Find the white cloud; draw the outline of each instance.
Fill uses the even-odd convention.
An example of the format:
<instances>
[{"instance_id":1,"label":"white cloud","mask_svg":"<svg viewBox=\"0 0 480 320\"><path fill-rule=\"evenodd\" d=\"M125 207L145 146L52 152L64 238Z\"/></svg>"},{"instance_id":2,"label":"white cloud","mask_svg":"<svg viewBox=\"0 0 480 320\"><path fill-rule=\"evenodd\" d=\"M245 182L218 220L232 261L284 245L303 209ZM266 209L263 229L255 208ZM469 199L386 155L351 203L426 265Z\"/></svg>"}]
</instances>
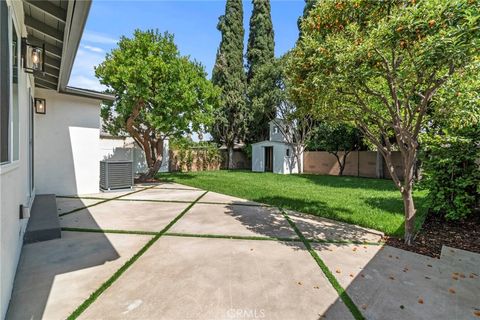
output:
<instances>
[{"instance_id":1,"label":"white cloud","mask_svg":"<svg viewBox=\"0 0 480 320\"><path fill-rule=\"evenodd\" d=\"M92 31L90 31L86 30L83 35L82 37L82 41L101 44L110 45L118 43L118 39L116 39L108 35Z\"/></svg>"},{"instance_id":2,"label":"white cloud","mask_svg":"<svg viewBox=\"0 0 480 320\"><path fill-rule=\"evenodd\" d=\"M105 86L101 85L98 80L95 76L94 67L100 64L104 59L104 55L98 52L98 50L93 50L86 48L82 46L77 53L72 71L72 74L69 81L69 85L71 86L99 91L105 90Z\"/></svg>"},{"instance_id":3,"label":"white cloud","mask_svg":"<svg viewBox=\"0 0 480 320\"><path fill-rule=\"evenodd\" d=\"M88 89L98 91L103 91L107 88L106 87L100 84L98 80L99 79L89 77L82 75L74 75L70 78L69 85L70 86L71 86L84 89Z\"/></svg>"},{"instance_id":4,"label":"white cloud","mask_svg":"<svg viewBox=\"0 0 480 320\"><path fill-rule=\"evenodd\" d=\"M97 47L88 45L84 45L83 48L89 50L93 52L99 53L103 53L104 51L104 49Z\"/></svg>"},{"instance_id":5,"label":"white cloud","mask_svg":"<svg viewBox=\"0 0 480 320\"><path fill-rule=\"evenodd\" d=\"M88 51L83 49L79 49L76 56L74 64L74 70L78 70L81 72L93 72L94 70L94 66L96 66L103 62L105 57L103 54L95 53L97 52Z\"/></svg>"}]
</instances>

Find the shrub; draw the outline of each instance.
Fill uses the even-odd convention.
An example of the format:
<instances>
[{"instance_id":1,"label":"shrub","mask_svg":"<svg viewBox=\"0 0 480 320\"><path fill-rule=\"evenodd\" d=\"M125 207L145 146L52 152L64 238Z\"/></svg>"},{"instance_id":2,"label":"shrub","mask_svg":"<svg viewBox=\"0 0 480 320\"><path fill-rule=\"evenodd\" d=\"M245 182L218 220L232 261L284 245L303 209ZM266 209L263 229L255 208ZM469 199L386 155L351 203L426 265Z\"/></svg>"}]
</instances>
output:
<instances>
[{"instance_id":1,"label":"shrub","mask_svg":"<svg viewBox=\"0 0 480 320\"><path fill-rule=\"evenodd\" d=\"M426 138L424 148L422 159L423 171L423 183L429 190L428 202L431 209L435 212L444 214L446 219L453 220L458 220L466 217L471 214L478 201L480 192L480 171L478 161L480 158L480 127L465 128L454 136L435 136Z\"/></svg>"},{"instance_id":2,"label":"shrub","mask_svg":"<svg viewBox=\"0 0 480 320\"><path fill-rule=\"evenodd\" d=\"M447 219L452 220L462 219L473 213L480 198L480 109L480 58L451 79L439 93L432 103L437 105L434 113L430 114L429 120L430 124L428 131L423 134L421 143L422 151L421 155L423 174L422 184L429 189L428 201L432 210L440 214L444 214Z\"/></svg>"},{"instance_id":3,"label":"shrub","mask_svg":"<svg viewBox=\"0 0 480 320\"><path fill-rule=\"evenodd\" d=\"M194 162L196 170L206 170L217 167L220 161L221 156L217 146L213 143L207 142L194 142L186 138L181 139L176 139L171 141L170 144L171 150L177 154L175 161L178 167L179 171L192 171Z\"/></svg>"}]
</instances>

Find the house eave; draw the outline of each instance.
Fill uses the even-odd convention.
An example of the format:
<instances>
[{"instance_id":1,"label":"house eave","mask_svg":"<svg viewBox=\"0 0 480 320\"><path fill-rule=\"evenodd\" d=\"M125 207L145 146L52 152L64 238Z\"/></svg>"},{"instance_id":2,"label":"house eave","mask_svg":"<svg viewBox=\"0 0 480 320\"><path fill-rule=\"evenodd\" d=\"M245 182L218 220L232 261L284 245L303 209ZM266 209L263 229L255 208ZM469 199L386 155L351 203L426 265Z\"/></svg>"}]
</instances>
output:
<instances>
[{"instance_id":1,"label":"house eave","mask_svg":"<svg viewBox=\"0 0 480 320\"><path fill-rule=\"evenodd\" d=\"M63 47L59 78L57 91L62 92L67 91L67 87L70 77L74 62L85 26L91 5L91 0L75 0L70 3L65 30L64 46Z\"/></svg>"},{"instance_id":2,"label":"house eave","mask_svg":"<svg viewBox=\"0 0 480 320\"><path fill-rule=\"evenodd\" d=\"M43 74L39 73L34 76L36 86L55 90L62 93L66 92L75 59L86 23L92 0L58 0L54 2L42 0L23 0L23 9L27 41L32 45L45 47L45 69Z\"/></svg>"},{"instance_id":3,"label":"house eave","mask_svg":"<svg viewBox=\"0 0 480 320\"><path fill-rule=\"evenodd\" d=\"M115 97L113 95L96 91L92 90L85 89L68 86L66 86L64 90L60 90L61 93L73 95L78 96L106 101L114 101Z\"/></svg>"}]
</instances>

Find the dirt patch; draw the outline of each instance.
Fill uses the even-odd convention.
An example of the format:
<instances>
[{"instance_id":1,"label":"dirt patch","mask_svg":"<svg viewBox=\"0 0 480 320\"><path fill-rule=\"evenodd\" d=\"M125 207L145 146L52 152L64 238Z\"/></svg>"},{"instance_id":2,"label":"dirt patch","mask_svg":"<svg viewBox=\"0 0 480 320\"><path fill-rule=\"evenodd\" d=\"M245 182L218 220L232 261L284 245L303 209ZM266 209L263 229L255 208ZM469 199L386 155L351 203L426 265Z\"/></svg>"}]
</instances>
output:
<instances>
[{"instance_id":1,"label":"dirt patch","mask_svg":"<svg viewBox=\"0 0 480 320\"><path fill-rule=\"evenodd\" d=\"M442 246L444 245L473 252L480 253L480 213L476 212L469 218L462 221L455 221L457 222L447 221L438 215L430 213L427 218L415 240L415 243L411 246L404 245L403 239L389 237L386 238L386 243L391 246L425 255L432 257L439 258Z\"/></svg>"},{"instance_id":2,"label":"dirt patch","mask_svg":"<svg viewBox=\"0 0 480 320\"><path fill-rule=\"evenodd\" d=\"M148 179L144 180L138 179L140 178L135 178L134 181L135 184L148 183L160 183L161 181L159 179L153 178Z\"/></svg>"}]
</instances>

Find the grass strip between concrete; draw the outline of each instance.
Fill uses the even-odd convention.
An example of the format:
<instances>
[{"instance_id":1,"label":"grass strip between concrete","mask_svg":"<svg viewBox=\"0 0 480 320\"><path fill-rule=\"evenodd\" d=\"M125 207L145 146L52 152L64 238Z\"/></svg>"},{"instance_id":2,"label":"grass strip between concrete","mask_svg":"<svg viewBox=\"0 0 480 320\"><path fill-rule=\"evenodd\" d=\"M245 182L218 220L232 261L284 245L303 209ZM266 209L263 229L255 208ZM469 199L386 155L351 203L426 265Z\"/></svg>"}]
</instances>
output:
<instances>
[{"instance_id":1,"label":"grass strip between concrete","mask_svg":"<svg viewBox=\"0 0 480 320\"><path fill-rule=\"evenodd\" d=\"M127 199L118 198L114 199L111 200L115 200L118 201L149 202L170 203L189 203L192 201L184 200L172 200L150 199ZM267 204L239 203L217 202L199 201L198 204L202 204L223 205L241 206L260 207L273 207ZM198 190L187 190L190 191L200 191ZM172 190L170 189L162 189L165 190ZM160 188L156 188L154 189L158 189Z\"/></svg>"},{"instance_id":2,"label":"grass strip between concrete","mask_svg":"<svg viewBox=\"0 0 480 320\"><path fill-rule=\"evenodd\" d=\"M74 209L70 211L59 214L59 217L61 217L78 211L95 206L110 201L119 199L122 197L128 196L149 189L154 188L152 187L142 189L133 191L129 193L121 195L116 197L104 199L105 198L101 198L104 201L100 201L91 205L86 206ZM95 200L99 198L88 198L86 197L82 199L94 199ZM62 197L65 198L74 198L72 197ZM83 198L78 198L81 199Z\"/></svg>"},{"instance_id":3,"label":"grass strip between concrete","mask_svg":"<svg viewBox=\"0 0 480 320\"><path fill-rule=\"evenodd\" d=\"M301 239L293 238L268 237L264 236L243 236L212 234L199 234L179 233L166 233L165 236L181 237L204 238L220 239L243 240L247 240L270 241L274 241L295 242L299 242Z\"/></svg>"},{"instance_id":4,"label":"grass strip between concrete","mask_svg":"<svg viewBox=\"0 0 480 320\"><path fill-rule=\"evenodd\" d=\"M362 314L356 305L347 293L343 287L342 287L328 267L319 256L301 232L296 225L290 218L286 212L281 208L280 209L285 218L301 240L322 271L325 275L328 280L337 292L339 296L345 304L352 314L356 320L366 320Z\"/></svg>"},{"instance_id":5,"label":"grass strip between concrete","mask_svg":"<svg viewBox=\"0 0 480 320\"><path fill-rule=\"evenodd\" d=\"M121 267L105 282L94 292L75 310L72 313L67 319L70 320L76 319L108 288L130 267L157 241L179 220L205 195L209 191L206 191L201 195L186 208L177 216L164 228L160 232L156 233L154 237L150 240L132 257Z\"/></svg>"},{"instance_id":6,"label":"grass strip between concrete","mask_svg":"<svg viewBox=\"0 0 480 320\"><path fill-rule=\"evenodd\" d=\"M181 237L204 238L222 239L243 240L275 241L290 242L301 242L302 240L298 238L269 237L263 236L242 236L234 235L212 234L203 234L181 233L172 233L166 232L165 236ZM158 233L154 231L125 230L111 229L96 229L86 228L66 227L62 227L61 231L78 232L105 233L120 234L143 235L155 235ZM305 238L308 242L313 243L342 244L368 245L375 246L381 245L384 243L378 242L368 242L344 240L326 239L309 239Z\"/></svg>"},{"instance_id":7,"label":"grass strip between concrete","mask_svg":"<svg viewBox=\"0 0 480 320\"><path fill-rule=\"evenodd\" d=\"M102 229L79 228L78 228L62 227L61 229L62 231L77 232L101 233L106 234L121 234L140 235L155 235L159 232L148 231L144 231L124 230Z\"/></svg>"}]
</instances>

